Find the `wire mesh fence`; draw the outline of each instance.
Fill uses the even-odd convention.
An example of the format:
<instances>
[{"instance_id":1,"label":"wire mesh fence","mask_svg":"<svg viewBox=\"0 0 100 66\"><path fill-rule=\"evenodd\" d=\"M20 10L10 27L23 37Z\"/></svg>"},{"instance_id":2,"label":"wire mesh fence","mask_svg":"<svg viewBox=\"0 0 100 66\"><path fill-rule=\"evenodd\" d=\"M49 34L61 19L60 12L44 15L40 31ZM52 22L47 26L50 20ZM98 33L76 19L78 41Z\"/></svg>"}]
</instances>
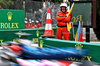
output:
<instances>
[{"instance_id":1,"label":"wire mesh fence","mask_svg":"<svg viewBox=\"0 0 100 66\"><path fill-rule=\"evenodd\" d=\"M47 13L48 8L50 8L51 16L52 26L55 27L56 27L56 21L57 23L56 19L56 15L59 10L60 12L59 5L59 4L47 2L41 2L33 1L29 1L31 2L26 2L25 5L25 17L30 24L31 22L30 21L34 22L35 25L36 23L36 25L40 23L41 24L43 25L41 26L45 26L46 21ZM38 26L33 26L36 28L38 28Z\"/></svg>"},{"instance_id":2,"label":"wire mesh fence","mask_svg":"<svg viewBox=\"0 0 100 66\"><path fill-rule=\"evenodd\" d=\"M8 2L8 5L6 1L4 4L0 1L0 6L1 4L0 9L4 9L19 10L24 10L25 12L25 28L39 28L38 24L41 24L42 27L45 26L46 21L47 13L48 8L50 8L51 14L51 19L53 28L54 27L56 27L56 21L57 23L56 19L56 15L57 13L60 9L59 8L59 4L55 3L51 3L48 1L43 2L39 1L26 1L20 0L22 1L17 0L19 1L12 1Z\"/></svg>"}]
</instances>

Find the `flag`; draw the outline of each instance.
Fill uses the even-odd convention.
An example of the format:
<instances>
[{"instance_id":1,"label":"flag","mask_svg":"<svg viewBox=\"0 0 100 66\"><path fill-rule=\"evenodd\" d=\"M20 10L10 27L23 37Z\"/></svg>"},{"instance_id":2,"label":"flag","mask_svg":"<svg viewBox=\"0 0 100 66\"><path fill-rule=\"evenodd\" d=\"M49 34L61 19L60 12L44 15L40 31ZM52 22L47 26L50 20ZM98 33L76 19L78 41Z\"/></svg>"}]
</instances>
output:
<instances>
[{"instance_id":1,"label":"flag","mask_svg":"<svg viewBox=\"0 0 100 66\"><path fill-rule=\"evenodd\" d=\"M79 21L78 29L77 40L78 42L79 40L79 39L81 32L81 25Z\"/></svg>"},{"instance_id":2,"label":"flag","mask_svg":"<svg viewBox=\"0 0 100 66\"><path fill-rule=\"evenodd\" d=\"M81 32L81 26L80 22L79 22L77 31L75 39L75 41L78 41L83 42L83 40Z\"/></svg>"},{"instance_id":3,"label":"flag","mask_svg":"<svg viewBox=\"0 0 100 66\"><path fill-rule=\"evenodd\" d=\"M67 24L67 30L69 31L71 29L71 25L69 21ZM69 12L67 16L68 17L71 13L74 6L74 3L73 3Z\"/></svg>"},{"instance_id":4,"label":"flag","mask_svg":"<svg viewBox=\"0 0 100 66\"><path fill-rule=\"evenodd\" d=\"M78 28L77 30L75 38L75 41L77 41L77 40Z\"/></svg>"},{"instance_id":5,"label":"flag","mask_svg":"<svg viewBox=\"0 0 100 66\"><path fill-rule=\"evenodd\" d=\"M67 23L67 30L69 31L71 28L71 24L70 23L71 22Z\"/></svg>"},{"instance_id":6,"label":"flag","mask_svg":"<svg viewBox=\"0 0 100 66\"><path fill-rule=\"evenodd\" d=\"M83 42L82 34L80 34L79 41L79 42Z\"/></svg>"}]
</instances>

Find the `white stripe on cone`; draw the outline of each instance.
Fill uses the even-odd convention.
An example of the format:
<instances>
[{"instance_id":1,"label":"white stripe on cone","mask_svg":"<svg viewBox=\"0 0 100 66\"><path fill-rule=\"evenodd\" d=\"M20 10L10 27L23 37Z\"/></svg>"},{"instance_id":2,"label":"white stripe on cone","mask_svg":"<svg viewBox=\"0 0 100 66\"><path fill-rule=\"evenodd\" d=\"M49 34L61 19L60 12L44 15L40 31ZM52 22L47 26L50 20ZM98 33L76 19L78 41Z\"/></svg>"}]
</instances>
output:
<instances>
[{"instance_id":1,"label":"white stripe on cone","mask_svg":"<svg viewBox=\"0 0 100 66\"><path fill-rule=\"evenodd\" d=\"M50 13L47 13L47 19L51 19L51 17Z\"/></svg>"},{"instance_id":2,"label":"white stripe on cone","mask_svg":"<svg viewBox=\"0 0 100 66\"><path fill-rule=\"evenodd\" d=\"M45 29L46 30L52 30L52 25L50 24L46 24Z\"/></svg>"}]
</instances>

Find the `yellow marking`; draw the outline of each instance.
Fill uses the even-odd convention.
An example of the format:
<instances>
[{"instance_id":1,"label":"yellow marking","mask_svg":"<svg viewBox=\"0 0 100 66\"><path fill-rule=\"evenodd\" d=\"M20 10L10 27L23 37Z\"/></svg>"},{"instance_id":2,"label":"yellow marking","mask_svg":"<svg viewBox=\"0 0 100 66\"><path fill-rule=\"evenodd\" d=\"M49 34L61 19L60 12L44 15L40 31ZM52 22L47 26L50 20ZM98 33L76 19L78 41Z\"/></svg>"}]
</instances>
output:
<instances>
[{"instance_id":1,"label":"yellow marking","mask_svg":"<svg viewBox=\"0 0 100 66\"><path fill-rule=\"evenodd\" d=\"M93 58L88 56L87 57L88 61L92 61L89 59Z\"/></svg>"},{"instance_id":2,"label":"yellow marking","mask_svg":"<svg viewBox=\"0 0 100 66\"><path fill-rule=\"evenodd\" d=\"M39 31L38 30L36 31L37 37L39 37Z\"/></svg>"},{"instance_id":3,"label":"yellow marking","mask_svg":"<svg viewBox=\"0 0 100 66\"><path fill-rule=\"evenodd\" d=\"M12 15L12 12L8 12L7 14L8 16L8 20L11 21L13 13Z\"/></svg>"},{"instance_id":4,"label":"yellow marking","mask_svg":"<svg viewBox=\"0 0 100 66\"><path fill-rule=\"evenodd\" d=\"M44 44L43 40L40 40L40 47L43 48L43 42Z\"/></svg>"},{"instance_id":5,"label":"yellow marking","mask_svg":"<svg viewBox=\"0 0 100 66\"><path fill-rule=\"evenodd\" d=\"M83 46L84 45L78 44L75 45L75 46L77 50L81 50Z\"/></svg>"},{"instance_id":6,"label":"yellow marking","mask_svg":"<svg viewBox=\"0 0 100 66\"><path fill-rule=\"evenodd\" d=\"M18 33L22 33L20 30ZM21 38L21 35L19 35L19 38Z\"/></svg>"},{"instance_id":7,"label":"yellow marking","mask_svg":"<svg viewBox=\"0 0 100 66\"><path fill-rule=\"evenodd\" d=\"M39 43L38 39L39 38L33 38L33 42L37 43L38 41Z\"/></svg>"}]
</instances>

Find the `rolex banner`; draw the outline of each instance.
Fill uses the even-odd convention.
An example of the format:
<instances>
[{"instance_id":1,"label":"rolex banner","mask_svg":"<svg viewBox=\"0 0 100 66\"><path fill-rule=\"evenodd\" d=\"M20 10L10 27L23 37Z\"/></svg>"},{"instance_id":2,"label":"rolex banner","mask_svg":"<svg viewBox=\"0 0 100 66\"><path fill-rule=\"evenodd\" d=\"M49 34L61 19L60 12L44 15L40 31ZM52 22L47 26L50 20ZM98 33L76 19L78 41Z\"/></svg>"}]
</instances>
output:
<instances>
[{"instance_id":1,"label":"rolex banner","mask_svg":"<svg viewBox=\"0 0 100 66\"><path fill-rule=\"evenodd\" d=\"M24 29L24 10L0 10L0 30L13 29Z\"/></svg>"},{"instance_id":2,"label":"rolex banner","mask_svg":"<svg viewBox=\"0 0 100 66\"><path fill-rule=\"evenodd\" d=\"M69 51L74 50L74 52L77 51L77 54L82 54L83 56L83 58L79 59L71 57L65 58L65 60L74 61L79 62L83 62L81 61L86 60L98 63L99 65L100 63L100 44L98 43L92 43L84 42L70 41L63 40L53 39L52 41L52 38L41 38L40 36L39 41L39 46L43 48L48 47L50 47L51 49L51 47L56 50L60 50L61 48L65 48L69 50ZM88 66L90 66L89 64ZM58 49L55 49L56 48Z\"/></svg>"}]
</instances>

